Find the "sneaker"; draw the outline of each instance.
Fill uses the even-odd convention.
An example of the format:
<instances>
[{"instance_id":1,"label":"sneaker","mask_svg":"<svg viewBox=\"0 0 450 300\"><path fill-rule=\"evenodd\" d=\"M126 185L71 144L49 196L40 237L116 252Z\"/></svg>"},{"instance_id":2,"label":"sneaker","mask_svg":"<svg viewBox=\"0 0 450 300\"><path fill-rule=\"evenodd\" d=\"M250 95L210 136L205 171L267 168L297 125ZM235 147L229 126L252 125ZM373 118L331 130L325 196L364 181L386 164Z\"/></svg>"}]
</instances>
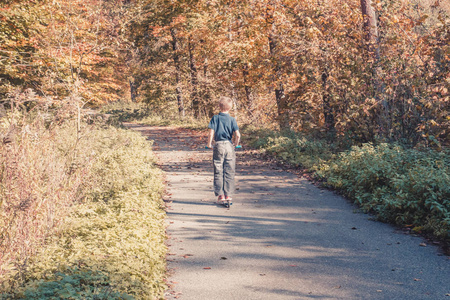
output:
<instances>
[{"instance_id":1,"label":"sneaker","mask_svg":"<svg viewBox=\"0 0 450 300\"><path fill-rule=\"evenodd\" d=\"M220 201L224 201L225 197L224 199L224 195L219 195L218 198L219 203Z\"/></svg>"},{"instance_id":2,"label":"sneaker","mask_svg":"<svg viewBox=\"0 0 450 300\"><path fill-rule=\"evenodd\" d=\"M228 207L233 204L232 202L232 198L228 196L225 196L224 202L226 202L228 206Z\"/></svg>"}]
</instances>

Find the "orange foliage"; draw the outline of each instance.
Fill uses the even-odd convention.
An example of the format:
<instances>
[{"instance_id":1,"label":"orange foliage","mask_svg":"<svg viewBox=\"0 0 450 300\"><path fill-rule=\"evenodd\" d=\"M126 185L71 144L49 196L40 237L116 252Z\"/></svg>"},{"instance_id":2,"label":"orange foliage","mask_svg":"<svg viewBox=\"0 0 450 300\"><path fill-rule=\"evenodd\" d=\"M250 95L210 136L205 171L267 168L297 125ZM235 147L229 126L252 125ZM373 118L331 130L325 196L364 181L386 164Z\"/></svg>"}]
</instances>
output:
<instances>
[{"instance_id":1,"label":"orange foliage","mask_svg":"<svg viewBox=\"0 0 450 300\"><path fill-rule=\"evenodd\" d=\"M227 94L235 99L240 115L266 124L276 120L281 111L276 109L274 90L282 84L285 96L284 114L288 117L291 129L315 133L362 142L384 140L438 147L448 143L449 127L449 23L444 9L422 5L420 1L414 6L408 1L374 1L379 21L378 28L379 40L377 44L379 59L365 44L360 1L296 1L282 0L217 2L204 0L195 2L173 1L169 5L142 0L137 2L148 8L146 17L133 25L134 34L132 38L139 41L138 46L140 68L134 72L140 83L151 79L153 88L159 85L160 93L145 93L148 85L140 84L141 100L156 104L174 99L174 72L170 42L168 31L176 27L182 47L177 54L182 57L184 79L181 84L187 101L192 101L190 94L193 89L200 89L201 98L200 113L206 116L212 112L211 102L220 94ZM192 58L198 71L199 85L194 87L190 77L192 73ZM276 40L276 54L270 53L269 44L270 35ZM158 29L149 36L145 26ZM160 72L148 72L156 69Z\"/></svg>"}]
</instances>

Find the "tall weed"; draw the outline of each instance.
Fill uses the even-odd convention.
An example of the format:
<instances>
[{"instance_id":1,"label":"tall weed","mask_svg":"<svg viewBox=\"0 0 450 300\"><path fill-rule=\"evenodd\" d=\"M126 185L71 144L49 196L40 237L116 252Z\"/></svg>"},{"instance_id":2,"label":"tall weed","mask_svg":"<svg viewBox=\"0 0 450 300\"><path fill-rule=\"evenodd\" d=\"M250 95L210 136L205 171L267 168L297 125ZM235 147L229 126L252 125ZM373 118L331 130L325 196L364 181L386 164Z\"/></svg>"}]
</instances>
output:
<instances>
[{"instance_id":1,"label":"tall weed","mask_svg":"<svg viewBox=\"0 0 450 300\"><path fill-rule=\"evenodd\" d=\"M0 135L4 137L0 144L0 273L0 277L10 272L19 274L21 269L26 267L28 258L32 256L49 235L61 224L65 216L69 213L71 205L81 197L79 192L86 170L82 168L68 172L73 158L69 153L73 143L57 141L59 136L73 136L70 132L70 126L64 126L47 129L45 123L45 119L40 116L33 118L31 122L22 115L18 113L0 119Z\"/></svg>"}]
</instances>

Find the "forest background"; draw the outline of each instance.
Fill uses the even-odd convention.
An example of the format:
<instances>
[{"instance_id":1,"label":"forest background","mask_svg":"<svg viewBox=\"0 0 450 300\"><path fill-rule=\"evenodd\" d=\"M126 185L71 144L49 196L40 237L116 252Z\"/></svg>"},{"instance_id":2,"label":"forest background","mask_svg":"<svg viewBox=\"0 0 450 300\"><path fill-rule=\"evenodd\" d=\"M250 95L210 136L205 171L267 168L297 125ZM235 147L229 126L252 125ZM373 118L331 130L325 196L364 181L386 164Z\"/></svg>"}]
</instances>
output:
<instances>
[{"instance_id":1,"label":"forest background","mask_svg":"<svg viewBox=\"0 0 450 300\"><path fill-rule=\"evenodd\" d=\"M104 141L106 134L99 128L84 113L84 108L97 108L119 101L140 104L124 115L138 117L152 115L162 119L204 121L217 112L215 102L220 95L227 95L235 101L233 112L241 126L256 138L247 141L284 161L312 171L317 178L336 188L382 219L431 234L442 241L449 241L450 219L449 160L450 109L450 3L440 0L315 0L295 1L285 0L211 1L154 0L5 0L0 7L0 174L1 248L0 274L11 274L6 290L15 286L14 282L31 280L23 274L30 264L26 261L61 228L75 203L107 196L85 192L87 174L101 173L93 166L112 153L98 157L102 147L87 141L91 138ZM119 291L136 295L136 291L124 284ZM48 161L37 163L43 155L49 157ZM156 200L159 188L155 188L153 196ZM154 293L161 293L162 288L153 288ZM37 184L47 187L36 191Z\"/></svg>"}]
</instances>

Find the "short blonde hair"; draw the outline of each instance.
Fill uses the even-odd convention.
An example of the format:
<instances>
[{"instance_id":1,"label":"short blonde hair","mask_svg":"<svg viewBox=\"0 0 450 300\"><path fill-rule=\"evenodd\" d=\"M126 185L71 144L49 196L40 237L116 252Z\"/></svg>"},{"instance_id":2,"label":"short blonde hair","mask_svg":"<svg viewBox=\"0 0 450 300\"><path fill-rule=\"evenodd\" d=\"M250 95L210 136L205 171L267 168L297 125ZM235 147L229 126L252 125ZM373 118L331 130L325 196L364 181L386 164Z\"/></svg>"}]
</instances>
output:
<instances>
[{"instance_id":1,"label":"short blonde hair","mask_svg":"<svg viewBox=\"0 0 450 300\"><path fill-rule=\"evenodd\" d=\"M233 106L233 102L231 98L223 96L222 95L219 99L219 107L221 111L227 111L231 110L232 106Z\"/></svg>"}]
</instances>

